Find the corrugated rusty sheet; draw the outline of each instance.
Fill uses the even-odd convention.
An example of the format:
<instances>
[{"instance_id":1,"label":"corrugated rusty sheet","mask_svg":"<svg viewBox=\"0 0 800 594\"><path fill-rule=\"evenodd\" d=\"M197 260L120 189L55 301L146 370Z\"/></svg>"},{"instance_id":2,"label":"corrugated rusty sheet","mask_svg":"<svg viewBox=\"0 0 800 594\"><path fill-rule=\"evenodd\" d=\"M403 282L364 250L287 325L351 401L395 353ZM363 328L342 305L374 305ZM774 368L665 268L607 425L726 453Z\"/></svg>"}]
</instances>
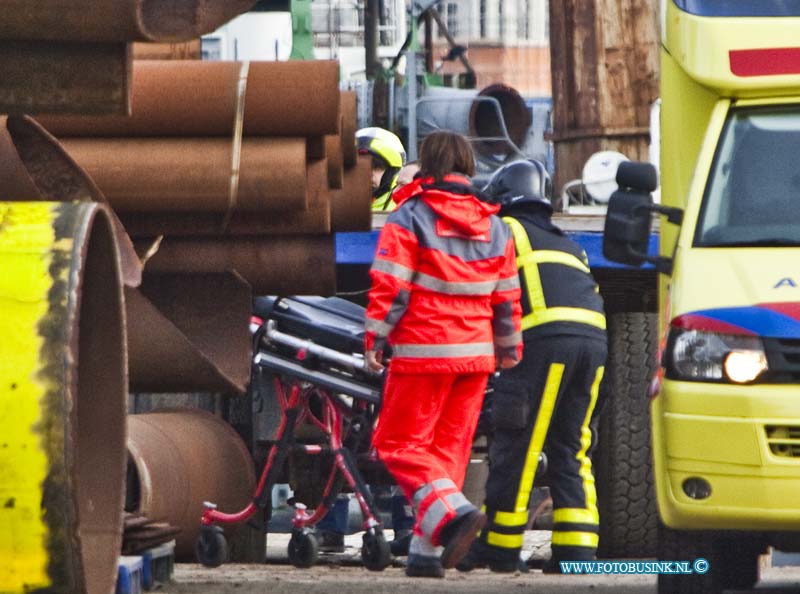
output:
<instances>
[{"instance_id":1,"label":"corrugated rusty sheet","mask_svg":"<svg viewBox=\"0 0 800 594\"><path fill-rule=\"evenodd\" d=\"M553 137L556 153L556 190L571 179L580 178L582 167L590 155L599 150L614 150L622 152L632 159L647 159L650 107L658 96L659 65L658 2L654 0L599 0L593 3L574 0L550 0L550 36L553 103Z\"/></svg>"}]
</instances>

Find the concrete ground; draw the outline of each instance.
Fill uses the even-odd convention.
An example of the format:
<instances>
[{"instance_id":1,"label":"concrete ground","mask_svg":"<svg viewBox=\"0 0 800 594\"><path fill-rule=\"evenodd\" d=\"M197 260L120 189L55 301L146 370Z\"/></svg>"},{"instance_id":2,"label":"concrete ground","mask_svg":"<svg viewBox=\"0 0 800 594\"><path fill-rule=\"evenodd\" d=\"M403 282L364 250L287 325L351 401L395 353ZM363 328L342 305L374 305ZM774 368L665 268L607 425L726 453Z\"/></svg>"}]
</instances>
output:
<instances>
[{"instance_id":1,"label":"concrete ground","mask_svg":"<svg viewBox=\"0 0 800 594\"><path fill-rule=\"evenodd\" d=\"M408 579L399 561L382 572L370 572L360 565L359 554L361 534L347 535L345 554L322 555L318 564L310 569L298 569L289 565L286 552L289 534L270 534L268 540L267 563L263 565L228 564L214 570L197 565L176 565L174 581L161 589L162 594L451 594L455 592L469 594L518 594L531 591L564 594L656 594L656 576L615 575L601 576L571 576L545 575L539 570L508 575L495 574L487 570L479 570L466 574L450 569L445 579ZM769 567L762 572L762 580L752 592L775 594L797 594L800 590L800 567ZM526 535L523 557L546 558L549 554L549 531L529 531Z\"/></svg>"}]
</instances>

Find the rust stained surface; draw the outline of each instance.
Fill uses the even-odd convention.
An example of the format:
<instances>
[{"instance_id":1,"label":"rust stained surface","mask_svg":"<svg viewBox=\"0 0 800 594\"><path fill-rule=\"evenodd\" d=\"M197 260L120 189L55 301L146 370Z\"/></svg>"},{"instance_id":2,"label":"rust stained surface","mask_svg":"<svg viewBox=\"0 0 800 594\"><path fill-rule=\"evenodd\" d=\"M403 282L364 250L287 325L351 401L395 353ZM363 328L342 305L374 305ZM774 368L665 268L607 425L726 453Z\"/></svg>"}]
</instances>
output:
<instances>
[{"instance_id":1,"label":"rust stained surface","mask_svg":"<svg viewBox=\"0 0 800 594\"><path fill-rule=\"evenodd\" d=\"M658 14L659 6L657 0L601 0L595 4L573 0L552 0L550 4L552 84L553 94L553 138L556 150L556 188L580 176L583 165L591 154L600 150L617 150L631 159L646 159L649 140L648 130L650 107L658 96Z\"/></svg>"},{"instance_id":2,"label":"rust stained surface","mask_svg":"<svg viewBox=\"0 0 800 594\"><path fill-rule=\"evenodd\" d=\"M0 38L24 40L125 42L123 41L186 41L213 31L232 18L246 11L254 4L254 0L35 0L0 0L0 10L4 16L0 23Z\"/></svg>"},{"instance_id":3,"label":"rust stained surface","mask_svg":"<svg viewBox=\"0 0 800 594\"><path fill-rule=\"evenodd\" d=\"M75 43L55 41L11 41L0 36L0 72L2 76L0 87L0 113L24 113L35 114L52 113L115 114L126 115L130 106L129 88L131 60L127 45L123 42L111 43ZM0 22L5 22L7 12L3 17Z\"/></svg>"},{"instance_id":4,"label":"rust stained surface","mask_svg":"<svg viewBox=\"0 0 800 594\"><path fill-rule=\"evenodd\" d=\"M107 594L112 590L116 573L117 551L121 543L122 526L119 511L123 498L125 429L124 424L127 384L122 286L114 235L106 208L93 204L41 204L52 211L52 243L47 254L49 282L47 309L37 328L41 341L37 379L45 389L40 405L41 419L30 429L38 436L47 461L47 472L41 487L42 518L46 524L47 574L51 584L40 591L56 593Z\"/></svg>"},{"instance_id":5,"label":"rust stained surface","mask_svg":"<svg viewBox=\"0 0 800 594\"><path fill-rule=\"evenodd\" d=\"M198 274L236 272L252 285L255 294L295 294L332 295L335 291L335 258L334 241L332 235L300 236L209 238L165 238L156 253L148 260L145 271L153 273L185 273Z\"/></svg>"},{"instance_id":6,"label":"rust stained surface","mask_svg":"<svg viewBox=\"0 0 800 594\"><path fill-rule=\"evenodd\" d=\"M199 61L136 61L133 67L132 116L82 117L50 117L41 119L44 126L58 137L81 136L112 137L150 137L231 136L237 111L238 82L243 72L242 63ZM340 94L338 90L338 63L334 61L293 61L289 62L252 62L247 69L244 103L243 130L245 136L266 136L307 137L339 133Z\"/></svg>"},{"instance_id":7,"label":"rust stained surface","mask_svg":"<svg viewBox=\"0 0 800 594\"><path fill-rule=\"evenodd\" d=\"M199 530L204 501L213 501L221 510L240 511L249 501L255 485L254 463L247 448L233 428L221 419L201 410L174 409L128 416L129 437L128 442L129 457L135 466L141 496L135 511L152 518L158 518L180 528L176 544L176 560L181 561L194 561L194 546Z\"/></svg>"},{"instance_id":8,"label":"rust stained surface","mask_svg":"<svg viewBox=\"0 0 800 594\"><path fill-rule=\"evenodd\" d=\"M126 291L126 303L129 325L128 344L130 359L130 382L132 391L161 391L165 392L198 391L243 392L249 379L250 367L251 340L248 328L252 298L251 287L238 275L220 271L216 274L146 274L141 288Z\"/></svg>"},{"instance_id":9,"label":"rust stained surface","mask_svg":"<svg viewBox=\"0 0 800 594\"><path fill-rule=\"evenodd\" d=\"M69 202L95 202L106 204L107 200L94 182L53 137L29 116L11 116L0 118L0 176L7 188L5 200L23 200ZM118 247L125 285L135 286L141 281L141 266L130 239L115 214L109 209L106 214L111 218Z\"/></svg>"}]
</instances>

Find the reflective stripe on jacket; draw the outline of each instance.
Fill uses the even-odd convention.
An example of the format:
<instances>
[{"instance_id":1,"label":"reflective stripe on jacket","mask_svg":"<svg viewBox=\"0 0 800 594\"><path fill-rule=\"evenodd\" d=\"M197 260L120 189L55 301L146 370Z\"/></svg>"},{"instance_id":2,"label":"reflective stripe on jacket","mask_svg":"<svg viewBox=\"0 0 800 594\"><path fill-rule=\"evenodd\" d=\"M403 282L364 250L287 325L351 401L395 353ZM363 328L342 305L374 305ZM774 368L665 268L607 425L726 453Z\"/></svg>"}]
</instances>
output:
<instances>
[{"instance_id":1,"label":"reflective stripe on jacket","mask_svg":"<svg viewBox=\"0 0 800 594\"><path fill-rule=\"evenodd\" d=\"M526 338L530 335L561 334L573 333L593 335L605 334L606 324L602 299L590 271L585 253L577 244L562 234L539 227L523 217L517 218L506 216L502 219L511 229L515 243L522 295L523 320L522 328Z\"/></svg>"},{"instance_id":2,"label":"reflective stripe on jacket","mask_svg":"<svg viewBox=\"0 0 800 594\"><path fill-rule=\"evenodd\" d=\"M448 176L443 184L434 184L432 179L415 180L394 194L399 206L388 218L379 238L376 256L370 273L373 283L367 310L365 346L368 350L382 350L388 341L393 349L392 365L394 370L409 373L445 372L450 373L490 372L495 370L495 355L521 359L521 315L519 279L516 270L513 240L508 229L494 213L498 208L480 200L467 179L459 176Z\"/></svg>"}]
</instances>

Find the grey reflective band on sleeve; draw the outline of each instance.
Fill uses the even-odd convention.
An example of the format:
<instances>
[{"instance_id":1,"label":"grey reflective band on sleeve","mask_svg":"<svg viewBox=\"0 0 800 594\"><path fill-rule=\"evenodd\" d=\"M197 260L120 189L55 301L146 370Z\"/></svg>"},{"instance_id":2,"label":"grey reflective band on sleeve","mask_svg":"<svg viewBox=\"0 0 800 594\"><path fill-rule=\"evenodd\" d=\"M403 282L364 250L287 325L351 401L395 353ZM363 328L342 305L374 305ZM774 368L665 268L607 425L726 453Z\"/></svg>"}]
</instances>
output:
<instances>
[{"instance_id":1,"label":"grey reflective band on sleeve","mask_svg":"<svg viewBox=\"0 0 800 594\"><path fill-rule=\"evenodd\" d=\"M372 265L372 270L374 270L388 274L400 280L409 282L413 279L415 272L411 269L403 265L380 258L376 258Z\"/></svg>"},{"instance_id":2,"label":"grey reflective band on sleeve","mask_svg":"<svg viewBox=\"0 0 800 594\"><path fill-rule=\"evenodd\" d=\"M366 318L365 327L366 331L373 332L376 336L385 337L390 333L393 328L393 326L387 323L377 320L370 318Z\"/></svg>"},{"instance_id":3,"label":"grey reflective band on sleeve","mask_svg":"<svg viewBox=\"0 0 800 594\"><path fill-rule=\"evenodd\" d=\"M413 283L419 286L439 293L451 295L473 295L478 296L487 295L491 295L494 291L497 285L496 281L455 282L447 281L422 273L417 273L417 276L413 279Z\"/></svg>"},{"instance_id":4,"label":"grey reflective band on sleeve","mask_svg":"<svg viewBox=\"0 0 800 594\"><path fill-rule=\"evenodd\" d=\"M457 357L480 356L494 356L494 343L467 343L465 344L395 344L393 348L394 357L422 358L440 358Z\"/></svg>"},{"instance_id":5,"label":"grey reflective band on sleeve","mask_svg":"<svg viewBox=\"0 0 800 594\"><path fill-rule=\"evenodd\" d=\"M499 347L514 347L519 344L522 340L522 335L520 331L511 335L503 336L495 336L495 344Z\"/></svg>"},{"instance_id":6,"label":"grey reflective band on sleeve","mask_svg":"<svg viewBox=\"0 0 800 594\"><path fill-rule=\"evenodd\" d=\"M505 291L512 290L521 288L520 287L519 277L517 273L513 277L509 277L504 279L500 279L497 283L495 291Z\"/></svg>"}]
</instances>

